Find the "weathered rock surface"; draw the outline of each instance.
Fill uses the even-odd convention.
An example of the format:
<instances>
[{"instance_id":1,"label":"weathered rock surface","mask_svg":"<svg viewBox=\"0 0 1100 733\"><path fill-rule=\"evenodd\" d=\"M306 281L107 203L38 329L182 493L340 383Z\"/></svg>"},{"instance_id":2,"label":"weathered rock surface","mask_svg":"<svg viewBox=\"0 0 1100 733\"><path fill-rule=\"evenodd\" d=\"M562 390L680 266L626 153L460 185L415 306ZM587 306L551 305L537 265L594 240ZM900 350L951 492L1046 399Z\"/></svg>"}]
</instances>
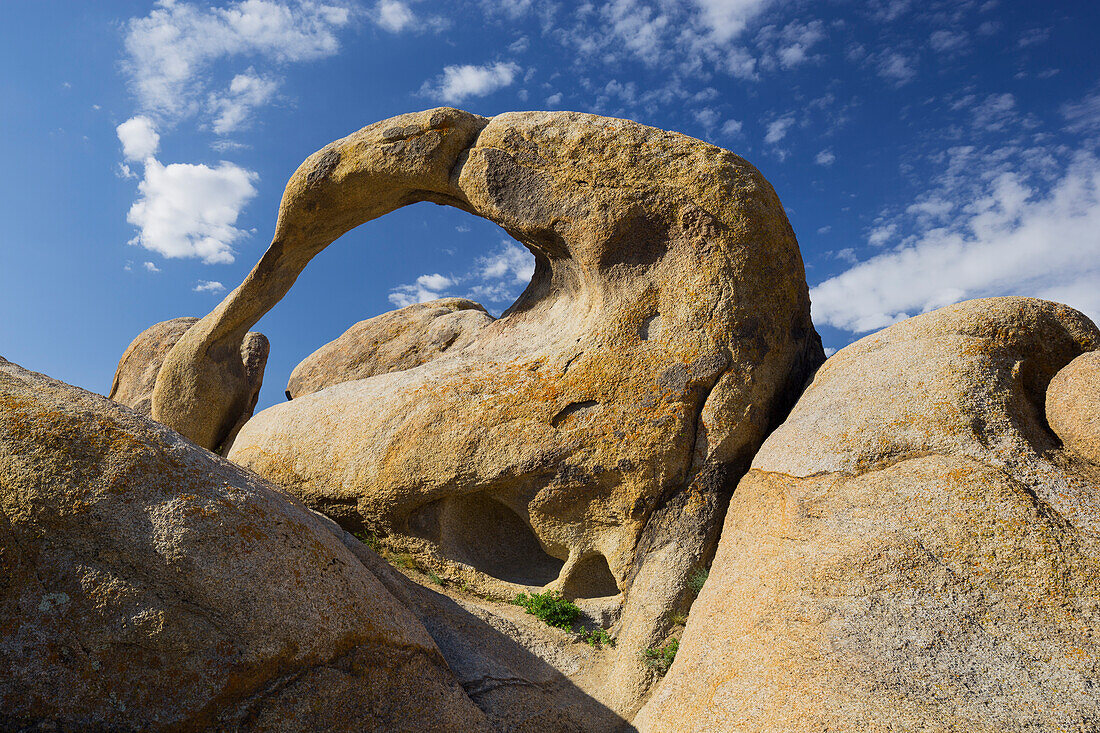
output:
<instances>
[{"instance_id":1,"label":"weathered rock surface","mask_svg":"<svg viewBox=\"0 0 1100 733\"><path fill-rule=\"evenodd\" d=\"M966 302L905 321L841 350L822 366L784 424L768 438L734 493L710 577L693 607L675 664L634 723L643 731L783 730L788 731L949 731L1093 730L1100 714L1100 480L1061 452L1042 415L1052 378L1083 352L1100 347L1100 331L1080 313L1053 303L1017 297Z\"/></svg>"},{"instance_id":2,"label":"weathered rock surface","mask_svg":"<svg viewBox=\"0 0 1100 733\"><path fill-rule=\"evenodd\" d=\"M117 367L109 398L148 416L152 416L152 397L158 374L168 353L190 327L200 320L194 317L182 317L154 324L138 335L124 352ZM252 416L258 397L269 352L269 342L261 332L247 332L239 351L247 387L240 411L235 414L230 411L224 418L230 422L215 427L210 449L225 453L241 426Z\"/></svg>"},{"instance_id":3,"label":"weathered rock surface","mask_svg":"<svg viewBox=\"0 0 1100 733\"><path fill-rule=\"evenodd\" d=\"M337 339L323 346L300 363L292 372L287 389L290 397L295 398L318 391L332 385L412 368L440 357L449 350L458 351L467 346L480 331L494 320L479 303L460 298L445 298L409 306L356 323Z\"/></svg>"},{"instance_id":4,"label":"weathered rock surface","mask_svg":"<svg viewBox=\"0 0 1100 733\"><path fill-rule=\"evenodd\" d=\"M1059 437L1067 449L1095 464L1100 465L1100 351L1093 351L1077 357L1056 374L1046 392L1046 417L1051 428Z\"/></svg>"},{"instance_id":5,"label":"weathered rock surface","mask_svg":"<svg viewBox=\"0 0 1100 733\"><path fill-rule=\"evenodd\" d=\"M477 332L466 347L415 367L331 386L262 412L245 425L233 446L231 458L278 483L353 530L363 526L411 552L437 572L483 590L509 595L528 586L561 589L568 596L590 599L607 619L619 618L617 659L594 692L625 715L637 708L652 677L640 662L640 651L661 638L692 597L685 581L710 555L734 479L824 355L809 319L808 291L795 238L774 190L753 167L732 153L691 138L626 121L572 113L511 113L488 119L445 108L394 117L332 143L306 160L287 184L272 245L243 283L183 337L166 358L153 394L154 417L192 437L225 418L193 406L226 403L239 389L228 370L245 330L282 297L311 258L350 228L417 200L450 204L496 222L533 252L537 263L530 287L501 318Z\"/></svg>"},{"instance_id":6,"label":"weathered rock surface","mask_svg":"<svg viewBox=\"0 0 1100 733\"><path fill-rule=\"evenodd\" d=\"M427 631L346 546L328 522L258 477L182 439L178 434L108 400L20 368L0 358L0 670L0 729L75 730L440 730L489 730L484 716L459 687Z\"/></svg>"}]
</instances>

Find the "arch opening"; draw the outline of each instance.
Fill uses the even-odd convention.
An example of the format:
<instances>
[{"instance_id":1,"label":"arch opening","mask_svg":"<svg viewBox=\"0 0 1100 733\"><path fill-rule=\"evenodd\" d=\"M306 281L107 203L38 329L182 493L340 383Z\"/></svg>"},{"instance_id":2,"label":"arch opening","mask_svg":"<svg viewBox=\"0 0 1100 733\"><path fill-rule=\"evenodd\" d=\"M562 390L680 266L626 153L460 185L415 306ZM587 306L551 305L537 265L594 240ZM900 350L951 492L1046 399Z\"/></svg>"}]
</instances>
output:
<instances>
[{"instance_id":1,"label":"arch opening","mask_svg":"<svg viewBox=\"0 0 1100 733\"><path fill-rule=\"evenodd\" d=\"M571 599L585 599L611 597L619 593L618 585L606 559L602 554L597 553L583 559L576 564L563 586L562 592L565 597Z\"/></svg>"}]
</instances>

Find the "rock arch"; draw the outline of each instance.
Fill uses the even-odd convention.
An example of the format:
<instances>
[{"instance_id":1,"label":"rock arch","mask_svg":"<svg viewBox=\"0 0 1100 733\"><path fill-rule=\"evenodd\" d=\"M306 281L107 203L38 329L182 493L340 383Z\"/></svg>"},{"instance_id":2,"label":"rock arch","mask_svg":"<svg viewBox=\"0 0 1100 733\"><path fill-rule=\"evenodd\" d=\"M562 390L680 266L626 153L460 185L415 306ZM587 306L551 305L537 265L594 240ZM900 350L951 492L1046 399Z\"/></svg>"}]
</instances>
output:
<instances>
[{"instance_id":1,"label":"rock arch","mask_svg":"<svg viewBox=\"0 0 1100 733\"><path fill-rule=\"evenodd\" d=\"M561 590L591 574L597 556L599 589L620 588L619 654L599 695L618 711L636 710L650 681L636 653L659 639L691 600L686 578L709 559L732 486L767 433L781 419L824 354L809 317L808 291L798 245L775 192L755 168L733 153L691 138L627 121L567 112L510 112L490 119L443 107L375 123L310 155L286 185L272 245L240 286L183 336L166 357L153 392L153 417L211 448L224 438L246 390L238 353L246 331L287 292L310 259L351 228L412 202L450 204L497 223L536 255L535 275L517 302L462 349L413 368L327 387L257 414L240 430L229 456L323 510L336 506L370 529L406 539L407 547L443 572L463 573L476 586L499 588L495 579L414 532L411 523L429 504L465 497L463 506L505 506L529 525L543 551L563 567L547 587Z\"/></svg>"}]
</instances>

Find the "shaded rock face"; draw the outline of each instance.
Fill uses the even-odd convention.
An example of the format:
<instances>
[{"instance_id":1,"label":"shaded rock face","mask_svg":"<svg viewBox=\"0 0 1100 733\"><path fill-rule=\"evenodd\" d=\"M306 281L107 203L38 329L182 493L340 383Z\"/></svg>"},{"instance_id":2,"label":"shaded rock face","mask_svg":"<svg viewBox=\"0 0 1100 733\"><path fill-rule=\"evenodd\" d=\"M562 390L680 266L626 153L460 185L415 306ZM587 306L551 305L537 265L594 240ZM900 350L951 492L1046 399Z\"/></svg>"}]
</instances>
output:
<instances>
[{"instance_id":1,"label":"shaded rock face","mask_svg":"<svg viewBox=\"0 0 1100 733\"><path fill-rule=\"evenodd\" d=\"M455 681L428 633L341 541L329 523L260 478L182 439L178 434L108 400L0 361L0 670L0 729L57 725L64 730L488 730L484 716Z\"/></svg>"},{"instance_id":2,"label":"shaded rock face","mask_svg":"<svg viewBox=\"0 0 1100 733\"><path fill-rule=\"evenodd\" d=\"M153 392L153 415L188 436L199 435L221 417L191 407L224 403L235 395L232 359L247 328L285 294L308 261L344 231L417 200L449 204L496 222L535 254L533 281L510 310L475 334L468 345L411 368L336 384L265 411L248 422L234 443L231 458L278 483L347 526L387 535L439 572L484 590L509 594L529 586L555 588L620 611L621 668L609 675L613 708L628 711L638 704L649 681L637 653L658 639L690 600L685 579L709 557L732 482L824 356L809 317L808 292L797 244L779 200L760 173L738 156L697 140L626 121L572 113L511 113L488 119L451 109L436 109L385 120L331 144L306 160L286 187L273 244L244 282L171 349Z\"/></svg>"},{"instance_id":3,"label":"shaded rock face","mask_svg":"<svg viewBox=\"0 0 1100 733\"><path fill-rule=\"evenodd\" d=\"M903 322L845 348L824 363L784 424L768 438L734 493L711 574L692 610L673 669L634 722L642 731L785 730L1091 730L1100 716L1100 474L1072 458L1047 426L1043 408L1076 388L1082 354L1100 347L1100 331L1081 314L1058 304L1021 298L999 298L962 303Z\"/></svg>"},{"instance_id":4,"label":"shaded rock face","mask_svg":"<svg viewBox=\"0 0 1100 733\"><path fill-rule=\"evenodd\" d=\"M1100 351L1093 351L1077 357L1056 374L1046 393L1046 414L1049 425L1062 441L1066 449L1100 467Z\"/></svg>"},{"instance_id":5,"label":"shaded rock face","mask_svg":"<svg viewBox=\"0 0 1100 733\"><path fill-rule=\"evenodd\" d=\"M412 368L438 358L450 350L458 351L467 346L483 328L494 320L479 303L460 298L444 298L405 307L355 324L337 339L320 348L300 363L292 372L287 389L288 396L295 398L318 391L332 385Z\"/></svg>"},{"instance_id":6,"label":"shaded rock face","mask_svg":"<svg viewBox=\"0 0 1100 733\"><path fill-rule=\"evenodd\" d=\"M152 416L152 397L157 378L166 356L188 329L200 320L194 317L181 317L153 325L137 336L124 352L117 367L109 398L148 416ZM224 454L242 425L251 417L257 401L269 352L269 342L262 333L248 331L241 345L240 354L247 390L237 412L231 410L224 415L225 423L213 426L208 448Z\"/></svg>"}]
</instances>

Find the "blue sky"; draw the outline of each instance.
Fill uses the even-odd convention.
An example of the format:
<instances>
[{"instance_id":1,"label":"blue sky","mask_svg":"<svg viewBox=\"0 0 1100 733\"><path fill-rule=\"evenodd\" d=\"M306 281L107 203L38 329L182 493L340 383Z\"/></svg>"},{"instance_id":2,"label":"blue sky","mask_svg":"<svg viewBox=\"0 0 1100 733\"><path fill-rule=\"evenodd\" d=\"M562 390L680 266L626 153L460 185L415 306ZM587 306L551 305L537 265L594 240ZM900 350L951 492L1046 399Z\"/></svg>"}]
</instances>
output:
<instances>
[{"instance_id":1,"label":"blue sky","mask_svg":"<svg viewBox=\"0 0 1100 733\"><path fill-rule=\"evenodd\" d=\"M0 190L0 356L96 392L107 393L119 355L134 336L152 323L183 315L203 316L242 279L268 245L283 185L302 159L331 140L394 114L448 104L486 115L522 109L563 109L626 117L710 141L744 155L771 180L788 211L806 262L816 325L831 350L909 315L967 298L1014 294L1058 299L1100 319L1100 10L1095 2L859 0L617 0L585 3L515 0L153 2L16 0L0 9L0 151L6 167ZM286 298L258 326L273 343L260 406L278 402L293 365L353 323L409 302L447 295L471 296L499 314L522 289L532 267L530 256L496 226L451 208L418 203L354 230L315 259Z\"/></svg>"}]
</instances>

